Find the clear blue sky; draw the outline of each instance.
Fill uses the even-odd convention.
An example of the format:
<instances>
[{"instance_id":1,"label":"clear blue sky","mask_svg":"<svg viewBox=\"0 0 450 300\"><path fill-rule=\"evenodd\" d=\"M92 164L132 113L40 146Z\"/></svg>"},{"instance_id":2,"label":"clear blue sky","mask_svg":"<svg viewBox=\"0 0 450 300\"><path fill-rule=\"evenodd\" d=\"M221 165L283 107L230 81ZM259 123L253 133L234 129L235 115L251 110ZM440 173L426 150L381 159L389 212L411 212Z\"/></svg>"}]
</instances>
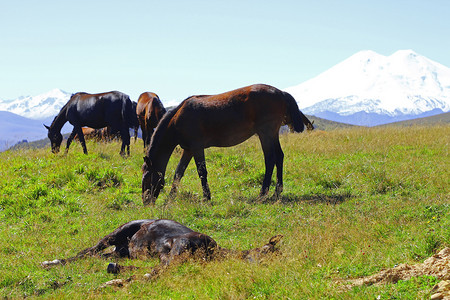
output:
<instances>
[{"instance_id":1,"label":"clear blue sky","mask_svg":"<svg viewBox=\"0 0 450 300\"><path fill-rule=\"evenodd\" d=\"M372 50L384 55L389 55L400 49L411 49L450 68L450 0L387 0L367 1L363 0L307 1L248 1L242 0L210 1L141 1L129 0L89 1L9 0L0 2L0 99L12 99L22 95L35 95L57 88L70 92L84 91L93 93L114 90L125 92L134 100L144 91L155 91L163 101L180 101L193 94L215 94L254 83L267 83L282 89L299 84L317 75L361 50Z\"/></svg>"}]
</instances>

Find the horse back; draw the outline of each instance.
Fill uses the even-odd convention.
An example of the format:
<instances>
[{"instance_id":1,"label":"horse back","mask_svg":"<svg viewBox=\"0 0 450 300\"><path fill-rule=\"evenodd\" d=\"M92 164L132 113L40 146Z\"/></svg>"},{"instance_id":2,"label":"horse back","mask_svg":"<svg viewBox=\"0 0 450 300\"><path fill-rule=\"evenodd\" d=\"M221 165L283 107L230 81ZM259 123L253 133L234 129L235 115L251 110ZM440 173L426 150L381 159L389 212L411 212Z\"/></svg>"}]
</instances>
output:
<instances>
[{"instance_id":1,"label":"horse back","mask_svg":"<svg viewBox=\"0 0 450 300\"><path fill-rule=\"evenodd\" d=\"M132 109L132 105L131 101L127 95L117 91L94 94L90 94L82 92L74 94L69 101L66 113L68 121L71 123L98 129L108 126L115 128L119 128L121 126L117 123L124 121L128 123L131 123L132 114L130 112Z\"/></svg>"},{"instance_id":2,"label":"horse back","mask_svg":"<svg viewBox=\"0 0 450 300\"><path fill-rule=\"evenodd\" d=\"M273 135L277 134L281 125L286 118L286 102L281 91L268 85L253 85L221 94L211 95L192 96L181 103L168 126L174 127L179 134L181 144L203 143L202 147L219 146L232 146L241 143L256 133L257 134L268 133Z\"/></svg>"}]
</instances>

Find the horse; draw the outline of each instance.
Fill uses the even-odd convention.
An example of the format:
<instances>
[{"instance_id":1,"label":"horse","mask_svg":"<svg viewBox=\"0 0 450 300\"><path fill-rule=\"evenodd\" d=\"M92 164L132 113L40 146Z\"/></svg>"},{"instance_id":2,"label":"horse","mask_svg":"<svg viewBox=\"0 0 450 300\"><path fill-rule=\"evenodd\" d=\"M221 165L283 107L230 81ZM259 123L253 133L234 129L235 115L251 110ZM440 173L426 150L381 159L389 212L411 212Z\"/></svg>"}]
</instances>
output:
<instances>
[{"instance_id":1,"label":"horse","mask_svg":"<svg viewBox=\"0 0 450 300\"><path fill-rule=\"evenodd\" d=\"M160 265L152 270L152 274L155 275L160 271L176 260L180 262L190 257L195 257L207 260L216 259L224 257L235 257L252 261L259 259L262 255L276 251L275 246L281 240L282 235L273 236L268 243L259 248L248 250L233 250L219 247L216 241L209 236L205 234L197 232L173 220L161 219L143 219L136 220L123 224L111 233L100 239L97 244L81 251L75 256L65 259L56 259L52 261L45 261L40 264L44 267L51 267L57 265L63 265L88 256L94 256L106 258L135 258L158 257L160 260ZM116 263L110 263L107 268L107 273L119 273L121 270L137 268L132 266L121 266ZM103 253L103 250L115 245L115 249L108 253Z\"/></svg>"},{"instance_id":2,"label":"horse","mask_svg":"<svg viewBox=\"0 0 450 300\"><path fill-rule=\"evenodd\" d=\"M88 127L82 127L83 135L85 140L89 140L89 139L93 140L97 142L103 141L104 142L109 142L115 139L120 137L120 136L119 132L113 133L110 127L105 127L98 129L96 129ZM75 134L74 139L80 141L78 134Z\"/></svg>"},{"instance_id":3,"label":"horse","mask_svg":"<svg viewBox=\"0 0 450 300\"><path fill-rule=\"evenodd\" d=\"M96 129L88 127L82 127L82 129L83 135L85 140L90 140L101 141L103 138L103 128L99 129ZM81 141L80 140L77 133L74 137L74 141L75 140Z\"/></svg>"},{"instance_id":4,"label":"horse","mask_svg":"<svg viewBox=\"0 0 450 300\"><path fill-rule=\"evenodd\" d=\"M186 99L174 109L166 113L158 125L153 135L145 156L142 168L142 197L144 205L155 202L164 184L164 176L169 159L176 146L180 145L183 150L181 158L175 172L170 196L175 195L179 183L190 161L194 158L203 189L203 197L207 200L211 200L211 193L208 185L204 149L212 146L221 147L230 147L241 143L257 133L262 146L266 170L259 196L264 196L268 194L271 179L275 164L277 168L276 198L282 192L283 186L282 175L284 155L279 140L280 125L287 124L293 132L303 132L305 123L308 130L312 130L313 126L306 116L300 111L294 98L289 94L269 85L257 84L216 95L206 95L192 96Z\"/></svg>"},{"instance_id":5,"label":"horse","mask_svg":"<svg viewBox=\"0 0 450 300\"><path fill-rule=\"evenodd\" d=\"M150 141L152 135L154 130L163 116L167 112L163 105L158 96L154 93L148 92L144 92L139 96L138 101L136 108L136 113L138 117L140 127L142 131L142 136L145 148L149 145Z\"/></svg>"},{"instance_id":6,"label":"horse","mask_svg":"<svg viewBox=\"0 0 450 300\"><path fill-rule=\"evenodd\" d=\"M122 144L120 154L124 156L126 147L128 156L129 154L130 136L129 131L129 127L135 127L137 123L137 117L135 112L132 108L132 103L128 95L122 93L117 91L107 92L108 93L91 94L80 92L72 95L68 102L66 103L55 118L50 126L44 125L48 130L48 137L51 142L51 148L53 153L58 153L62 142L61 129L66 122L70 122L74 127L72 132L67 141L66 152L67 154L70 144L77 133L84 153L88 153L86 147L82 126L86 126L97 129L109 126L113 133L119 131L122 139Z\"/></svg>"}]
</instances>

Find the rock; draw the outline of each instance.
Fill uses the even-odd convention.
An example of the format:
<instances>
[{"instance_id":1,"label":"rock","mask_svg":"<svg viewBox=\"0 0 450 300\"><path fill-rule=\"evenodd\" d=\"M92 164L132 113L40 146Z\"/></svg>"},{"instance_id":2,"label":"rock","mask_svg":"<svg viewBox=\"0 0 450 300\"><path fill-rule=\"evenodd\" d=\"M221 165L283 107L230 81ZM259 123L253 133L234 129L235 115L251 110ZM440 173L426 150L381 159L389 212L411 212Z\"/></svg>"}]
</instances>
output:
<instances>
[{"instance_id":1,"label":"rock","mask_svg":"<svg viewBox=\"0 0 450 300\"><path fill-rule=\"evenodd\" d=\"M47 267L55 265L61 264L61 261L57 259L56 259L52 261L45 261L40 264L44 267Z\"/></svg>"}]
</instances>

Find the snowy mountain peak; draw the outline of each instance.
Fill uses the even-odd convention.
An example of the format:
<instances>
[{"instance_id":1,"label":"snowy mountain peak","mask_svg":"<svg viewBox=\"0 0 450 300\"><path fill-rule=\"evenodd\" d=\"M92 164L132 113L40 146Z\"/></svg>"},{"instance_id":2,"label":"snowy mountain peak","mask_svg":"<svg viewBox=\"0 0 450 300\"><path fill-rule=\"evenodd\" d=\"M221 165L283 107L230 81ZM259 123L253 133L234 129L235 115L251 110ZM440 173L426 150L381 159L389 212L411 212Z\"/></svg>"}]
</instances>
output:
<instances>
[{"instance_id":1,"label":"snowy mountain peak","mask_svg":"<svg viewBox=\"0 0 450 300\"><path fill-rule=\"evenodd\" d=\"M314 78L299 85L285 89L294 96L299 103L299 107L309 114L318 115L326 111L343 116L355 114L360 112L387 115L393 117L403 115L418 115L429 111L436 110L445 112L450 110L450 69L442 65L416 53L412 50L399 50L389 56L384 56L370 50L365 50L357 53Z\"/></svg>"},{"instance_id":2,"label":"snowy mountain peak","mask_svg":"<svg viewBox=\"0 0 450 300\"><path fill-rule=\"evenodd\" d=\"M57 115L62 107L67 103L70 98L71 94L65 92L59 89L54 89L50 91L36 96L23 96L13 100L0 100L0 111L8 111L27 118L38 120L46 119L46 118Z\"/></svg>"}]
</instances>

